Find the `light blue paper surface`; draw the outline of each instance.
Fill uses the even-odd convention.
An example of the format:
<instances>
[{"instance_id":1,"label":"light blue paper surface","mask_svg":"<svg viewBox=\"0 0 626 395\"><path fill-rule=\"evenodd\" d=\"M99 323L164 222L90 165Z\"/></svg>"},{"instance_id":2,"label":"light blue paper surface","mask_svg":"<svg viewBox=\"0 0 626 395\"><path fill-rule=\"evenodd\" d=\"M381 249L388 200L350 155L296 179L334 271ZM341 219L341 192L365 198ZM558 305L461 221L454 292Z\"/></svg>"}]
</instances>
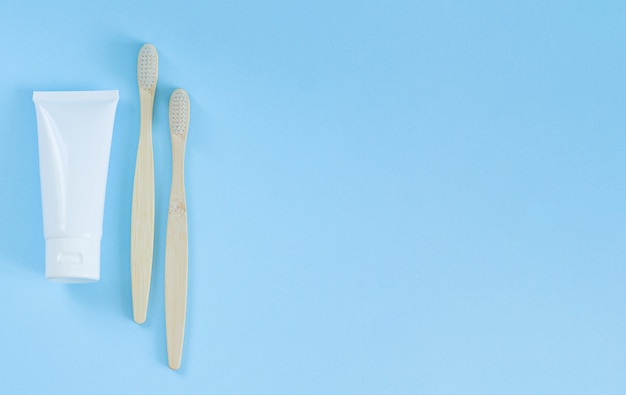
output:
<instances>
[{"instance_id":1,"label":"light blue paper surface","mask_svg":"<svg viewBox=\"0 0 626 395\"><path fill-rule=\"evenodd\" d=\"M0 162L2 222L0 229L0 388L1 394L286 394L626 394L626 107L625 2L616 1L383 1L37 1L11 0L0 3ZM63 285L46 282L33 90L75 90L119 88L120 96L112 145L102 241L101 282L87 285ZM176 87L186 88L192 101L186 163L189 228L189 300L184 355L180 372L167 369L163 291L165 235L171 164L167 110L169 96ZM155 259L148 319L143 327L132 322L129 255L132 186L139 127L136 61L140 46L147 41L157 46L160 61L153 130L156 183Z\"/></svg>"}]
</instances>

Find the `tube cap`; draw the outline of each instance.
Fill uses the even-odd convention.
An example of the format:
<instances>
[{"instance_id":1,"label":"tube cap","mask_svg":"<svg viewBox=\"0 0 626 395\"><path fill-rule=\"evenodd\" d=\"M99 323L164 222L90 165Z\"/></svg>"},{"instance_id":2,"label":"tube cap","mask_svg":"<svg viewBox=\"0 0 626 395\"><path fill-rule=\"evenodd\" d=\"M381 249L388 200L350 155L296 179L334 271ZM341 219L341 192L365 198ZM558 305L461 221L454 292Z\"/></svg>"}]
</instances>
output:
<instances>
[{"instance_id":1,"label":"tube cap","mask_svg":"<svg viewBox=\"0 0 626 395\"><path fill-rule=\"evenodd\" d=\"M100 240L95 240L91 238L57 238L46 240L46 279L53 281L67 283L81 283L98 281L100 277Z\"/></svg>"}]
</instances>

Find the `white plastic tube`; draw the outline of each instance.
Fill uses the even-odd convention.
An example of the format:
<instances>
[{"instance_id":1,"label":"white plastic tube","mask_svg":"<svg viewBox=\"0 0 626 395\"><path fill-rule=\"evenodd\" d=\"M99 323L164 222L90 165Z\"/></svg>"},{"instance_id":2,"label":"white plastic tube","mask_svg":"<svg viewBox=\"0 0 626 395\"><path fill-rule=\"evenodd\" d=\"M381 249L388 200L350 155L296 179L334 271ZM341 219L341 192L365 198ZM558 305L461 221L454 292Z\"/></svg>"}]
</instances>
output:
<instances>
[{"instance_id":1,"label":"white plastic tube","mask_svg":"<svg viewBox=\"0 0 626 395\"><path fill-rule=\"evenodd\" d=\"M97 281L100 277L100 246L102 234L105 194L114 119L119 96L117 91L87 91L33 92L37 118L44 233L46 244L46 278L53 281L75 283Z\"/></svg>"}]
</instances>

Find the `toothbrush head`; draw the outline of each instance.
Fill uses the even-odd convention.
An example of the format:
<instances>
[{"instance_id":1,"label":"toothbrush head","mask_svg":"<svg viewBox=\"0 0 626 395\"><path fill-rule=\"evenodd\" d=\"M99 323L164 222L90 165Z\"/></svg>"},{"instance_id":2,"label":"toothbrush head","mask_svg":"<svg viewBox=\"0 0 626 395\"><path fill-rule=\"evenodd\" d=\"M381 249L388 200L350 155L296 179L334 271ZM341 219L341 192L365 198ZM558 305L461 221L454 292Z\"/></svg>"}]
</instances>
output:
<instances>
[{"instance_id":1,"label":"toothbrush head","mask_svg":"<svg viewBox=\"0 0 626 395\"><path fill-rule=\"evenodd\" d=\"M189 97L186 91L181 88L177 88L172 94L170 98L169 109L169 115L170 131L172 135L179 135L185 138L188 129L190 114L190 108Z\"/></svg>"},{"instance_id":2,"label":"toothbrush head","mask_svg":"<svg viewBox=\"0 0 626 395\"><path fill-rule=\"evenodd\" d=\"M150 44L144 44L141 48L138 57L138 81L140 90L146 90L153 93L155 91L158 75L158 54L156 48Z\"/></svg>"}]
</instances>

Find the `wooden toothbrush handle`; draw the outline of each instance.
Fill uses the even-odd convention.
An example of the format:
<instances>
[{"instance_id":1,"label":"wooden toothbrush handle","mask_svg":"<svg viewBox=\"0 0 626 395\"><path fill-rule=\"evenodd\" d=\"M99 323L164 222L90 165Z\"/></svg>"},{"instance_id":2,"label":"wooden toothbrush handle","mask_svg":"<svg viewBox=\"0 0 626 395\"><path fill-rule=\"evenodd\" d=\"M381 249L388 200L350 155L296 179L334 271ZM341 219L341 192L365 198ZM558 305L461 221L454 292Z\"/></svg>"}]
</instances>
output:
<instances>
[{"instance_id":1,"label":"wooden toothbrush handle","mask_svg":"<svg viewBox=\"0 0 626 395\"><path fill-rule=\"evenodd\" d=\"M165 305L168 363L171 369L178 369L181 364L184 336L187 296L188 270L188 237L185 193L181 180L178 184L173 178L173 187L171 192L168 216L165 263ZM181 186L176 188L176 183Z\"/></svg>"},{"instance_id":2,"label":"wooden toothbrush handle","mask_svg":"<svg viewBox=\"0 0 626 395\"><path fill-rule=\"evenodd\" d=\"M155 199L154 184L154 169L152 139L152 102L148 103L142 96L141 105L141 116L140 135L135 172L132 205L131 236L131 272L133 311L135 322L142 324L146 319L151 279L154 239L154 204Z\"/></svg>"}]
</instances>

